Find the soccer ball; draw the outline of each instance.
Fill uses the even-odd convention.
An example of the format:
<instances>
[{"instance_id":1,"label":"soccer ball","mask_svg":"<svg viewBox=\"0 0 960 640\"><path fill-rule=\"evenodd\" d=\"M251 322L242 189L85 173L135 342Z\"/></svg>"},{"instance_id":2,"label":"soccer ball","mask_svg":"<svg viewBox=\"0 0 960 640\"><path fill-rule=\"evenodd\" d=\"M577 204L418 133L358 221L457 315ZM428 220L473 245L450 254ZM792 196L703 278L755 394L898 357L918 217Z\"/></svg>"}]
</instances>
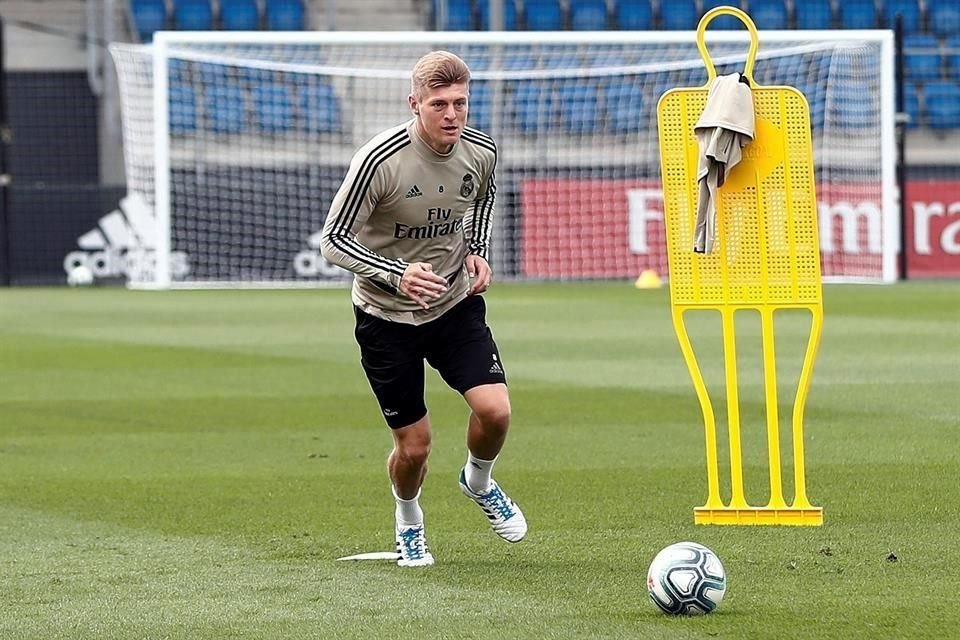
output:
<instances>
[{"instance_id":1,"label":"soccer ball","mask_svg":"<svg viewBox=\"0 0 960 640\"><path fill-rule=\"evenodd\" d=\"M725 571L717 555L705 546L691 542L679 542L666 547L657 554L650 565L647 577L647 585L650 598L663 612L674 615L701 615L712 612L722 601L726 588L726 578Z\"/></svg>"},{"instance_id":2,"label":"soccer ball","mask_svg":"<svg viewBox=\"0 0 960 640\"><path fill-rule=\"evenodd\" d=\"M67 275L67 282L70 287L77 287L88 286L92 284L94 280L94 276L90 268L84 265L79 265L72 268Z\"/></svg>"}]
</instances>

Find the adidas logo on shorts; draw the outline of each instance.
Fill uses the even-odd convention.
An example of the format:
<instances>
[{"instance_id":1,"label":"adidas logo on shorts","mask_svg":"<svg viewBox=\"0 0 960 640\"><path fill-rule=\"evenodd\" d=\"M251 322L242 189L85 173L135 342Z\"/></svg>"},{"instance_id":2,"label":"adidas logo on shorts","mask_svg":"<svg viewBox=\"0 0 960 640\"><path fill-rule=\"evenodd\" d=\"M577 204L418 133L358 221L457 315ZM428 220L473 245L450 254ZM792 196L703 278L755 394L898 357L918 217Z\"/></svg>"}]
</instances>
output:
<instances>
[{"instance_id":1,"label":"adidas logo on shorts","mask_svg":"<svg viewBox=\"0 0 960 640\"><path fill-rule=\"evenodd\" d=\"M493 363L489 370L489 373L496 374L503 374L504 372L502 367L497 360L497 354L492 354Z\"/></svg>"},{"instance_id":2,"label":"adidas logo on shorts","mask_svg":"<svg viewBox=\"0 0 960 640\"><path fill-rule=\"evenodd\" d=\"M409 199L410 198L419 197L423 195L417 185L414 185L406 194L405 198Z\"/></svg>"}]
</instances>

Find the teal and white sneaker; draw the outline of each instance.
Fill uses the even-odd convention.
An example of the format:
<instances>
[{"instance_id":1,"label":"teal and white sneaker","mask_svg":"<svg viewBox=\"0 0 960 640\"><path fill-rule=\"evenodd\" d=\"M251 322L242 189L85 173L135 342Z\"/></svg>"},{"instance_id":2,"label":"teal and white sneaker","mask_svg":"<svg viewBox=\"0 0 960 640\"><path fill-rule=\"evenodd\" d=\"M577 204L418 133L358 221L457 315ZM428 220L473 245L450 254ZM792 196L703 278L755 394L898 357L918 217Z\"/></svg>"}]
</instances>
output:
<instances>
[{"instance_id":1,"label":"teal and white sneaker","mask_svg":"<svg viewBox=\"0 0 960 640\"><path fill-rule=\"evenodd\" d=\"M489 520L493 531L499 536L508 542L515 543L523 539L527 532L527 525L524 515L518 506L505 494L497 483L491 479L491 485L487 492L481 495L473 492L466 483L464 468L460 470L459 485L463 493L479 505Z\"/></svg>"},{"instance_id":2,"label":"teal and white sneaker","mask_svg":"<svg viewBox=\"0 0 960 640\"><path fill-rule=\"evenodd\" d=\"M429 566L434 564L434 559L426 542L424 526L422 524L415 526L396 529L396 541L398 558L397 563L399 567L414 567Z\"/></svg>"}]
</instances>

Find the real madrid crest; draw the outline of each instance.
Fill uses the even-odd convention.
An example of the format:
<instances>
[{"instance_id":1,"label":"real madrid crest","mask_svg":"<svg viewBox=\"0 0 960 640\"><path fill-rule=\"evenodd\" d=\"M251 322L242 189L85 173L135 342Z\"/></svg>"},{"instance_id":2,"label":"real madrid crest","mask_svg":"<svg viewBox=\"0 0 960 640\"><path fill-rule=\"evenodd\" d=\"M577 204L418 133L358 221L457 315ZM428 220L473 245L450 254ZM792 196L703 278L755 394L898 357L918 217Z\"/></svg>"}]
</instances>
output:
<instances>
[{"instance_id":1,"label":"real madrid crest","mask_svg":"<svg viewBox=\"0 0 960 640\"><path fill-rule=\"evenodd\" d=\"M463 197L468 197L472 195L475 189L475 185L472 174L468 173L463 176L462 182L460 188L460 195Z\"/></svg>"}]
</instances>

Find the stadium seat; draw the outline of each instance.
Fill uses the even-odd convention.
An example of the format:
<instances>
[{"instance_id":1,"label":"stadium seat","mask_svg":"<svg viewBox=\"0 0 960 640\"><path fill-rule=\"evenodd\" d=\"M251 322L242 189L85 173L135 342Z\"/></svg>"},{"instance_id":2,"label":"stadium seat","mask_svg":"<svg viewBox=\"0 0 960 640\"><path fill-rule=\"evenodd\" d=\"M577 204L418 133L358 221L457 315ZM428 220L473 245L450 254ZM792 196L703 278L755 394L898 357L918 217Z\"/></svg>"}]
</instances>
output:
<instances>
[{"instance_id":1,"label":"stadium seat","mask_svg":"<svg viewBox=\"0 0 960 640\"><path fill-rule=\"evenodd\" d=\"M660 5L661 25L664 30L691 30L696 28L698 15L696 6L693 0L671 0Z\"/></svg>"},{"instance_id":2,"label":"stadium seat","mask_svg":"<svg viewBox=\"0 0 960 640\"><path fill-rule=\"evenodd\" d=\"M576 30L599 31L606 30L608 23L607 5L606 0L570 0L569 4L570 20L571 29Z\"/></svg>"},{"instance_id":3,"label":"stadium seat","mask_svg":"<svg viewBox=\"0 0 960 640\"><path fill-rule=\"evenodd\" d=\"M848 29L872 29L878 26L876 6L873 0L843 0L839 5L839 19L841 28Z\"/></svg>"},{"instance_id":4,"label":"stadium seat","mask_svg":"<svg viewBox=\"0 0 960 640\"><path fill-rule=\"evenodd\" d=\"M929 34L911 34L903 38L905 76L909 81L921 81L936 80L941 77L941 64L940 43L936 36Z\"/></svg>"},{"instance_id":5,"label":"stadium seat","mask_svg":"<svg viewBox=\"0 0 960 640\"><path fill-rule=\"evenodd\" d=\"M507 49L504 55L503 64L504 69L512 71L521 70L529 70L537 68L538 64L538 60L528 45L521 45L519 46L511 47Z\"/></svg>"},{"instance_id":6,"label":"stadium seat","mask_svg":"<svg viewBox=\"0 0 960 640\"><path fill-rule=\"evenodd\" d=\"M598 106L598 92L595 86L577 81L563 83L559 90L559 107L561 124L565 132L571 135L587 135L595 133L599 125L600 117Z\"/></svg>"},{"instance_id":7,"label":"stadium seat","mask_svg":"<svg viewBox=\"0 0 960 640\"><path fill-rule=\"evenodd\" d=\"M184 82L191 82L194 78L198 79L201 86L217 85L232 82L230 78L231 67L226 64L219 64L208 62L195 62L176 59L172 59L169 65L171 78L177 78Z\"/></svg>"},{"instance_id":8,"label":"stadium seat","mask_svg":"<svg viewBox=\"0 0 960 640\"><path fill-rule=\"evenodd\" d=\"M616 0L614 11L614 24L616 28L623 30L651 30L653 26L653 9L650 0Z\"/></svg>"},{"instance_id":9,"label":"stadium seat","mask_svg":"<svg viewBox=\"0 0 960 640\"><path fill-rule=\"evenodd\" d=\"M513 116L517 128L523 135L535 135L548 130L553 126L554 112L554 103L548 84L532 81L521 81L514 86L512 96L506 103L512 104L514 109Z\"/></svg>"},{"instance_id":10,"label":"stadium seat","mask_svg":"<svg viewBox=\"0 0 960 640\"><path fill-rule=\"evenodd\" d=\"M468 118L467 122L468 126L486 131L489 131L491 126L492 104L492 93L490 87L487 82L474 80L470 82L470 88Z\"/></svg>"},{"instance_id":11,"label":"stadium seat","mask_svg":"<svg viewBox=\"0 0 960 640\"><path fill-rule=\"evenodd\" d=\"M165 0L131 0L130 7L130 13L135 32L141 42L152 42L153 32L167 28L167 22L168 18Z\"/></svg>"},{"instance_id":12,"label":"stadium seat","mask_svg":"<svg viewBox=\"0 0 960 640\"><path fill-rule=\"evenodd\" d=\"M584 65L590 67L618 67L626 65L628 60L623 51L619 46L596 45L589 48L586 54Z\"/></svg>"},{"instance_id":13,"label":"stadium seat","mask_svg":"<svg viewBox=\"0 0 960 640\"><path fill-rule=\"evenodd\" d=\"M517 8L515 0L503 0L503 20L504 30L511 31L517 30L518 16ZM483 30L490 30L490 4L491 0L477 0L477 5L480 21L480 28Z\"/></svg>"},{"instance_id":14,"label":"stadium seat","mask_svg":"<svg viewBox=\"0 0 960 640\"><path fill-rule=\"evenodd\" d=\"M904 33L915 33L921 31L921 17L919 4L918 0L883 0L882 5L882 10L883 26L891 29L895 28L895 20L898 13L902 16L903 26Z\"/></svg>"},{"instance_id":15,"label":"stadium seat","mask_svg":"<svg viewBox=\"0 0 960 640\"><path fill-rule=\"evenodd\" d=\"M604 101L606 125L611 134L622 135L634 133L648 128L647 114L644 110L643 90L639 83L623 80L616 80L606 86L604 93L605 97ZM655 103L657 98L651 96L651 100ZM656 127L655 120L651 125Z\"/></svg>"},{"instance_id":16,"label":"stadium seat","mask_svg":"<svg viewBox=\"0 0 960 640\"><path fill-rule=\"evenodd\" d=\"M558 0L525 0L523 4L524 25L527 30L536 31L555 31L564 29L564 21L563 8Z\"/></svg>"},{"instance_id":17,"label":"stadium seat","mask_svg":"<svg viewBox=\"0 0 960 640\"><path fill-rule=\"evenodd\" d=\"M878 118L879 103L874 99L878 92L871 88L869 81L850 78L841 87L837 87L829 93L828 110L827 115L833 117L835 122L843 122L848 127L865 128Z\"/></svg>"},{"instance_id":18,"label":"stadium seat","mask_svg":"<svg viewBox=\"0 0 960 640\"><path fill-rule=\"evenodd\" d=\"M926 113L926 123L931 129L940 130L960 128L960 85L951 81L939 81L925 84L923 88L924 94L924 102Z\"/></svg>"},{"instance_id":19,"label":"stadium seat","mask_svg":"<svg viewBox=\"0 0 960 640\"><path fill-rule=\"evenodd\" d=\"M266 0L265 10L266 28L270 30L285 31L297 31L306 29L306 16L305 7L302 0Z\"/></svg>"},{"instance_id":20,"label":"stadium seat","mask_svg":"<svg viewBox=\"0 0 960 640\"><path fill-rule=\"evenodd\" d=\"M926 6L929 30L939 36L949 36L960 33L960 3L956 0L928 0Z\"/></svg>"},{"instance_id":21,"label":"stadium seat","mask_svg":"<svg viewBox=\"0 0 960 640\"><path fill-rule=\"evenodd\" d=\"M299 105L302 123L305 130L316 133L331 133L341 131L341 116L340 103L334 89L331 85L323 83L303 87L299 91Z\"/></svg>"},{"instance_id":22,"label":"stadium seat","mask_svg":"<svg viewBox=\"0 0 960 640\"><path fill-rule=\"evenodd\" d=\"M258 30L260 26L260 18L258 6L255 0L220 0L220 25L223 30L247 31Z\"/></svg>"},{"instance_id":23,"label":"stadium seat","mask_svg":"<svg viewBox=\"0 0 960 640\"><path fill-rule=\"evenodd\" d=\"M189 31L208 30L213 29L213 12L209 0L175 0L174 7L174 21L176 29Z\"/></svg>"},{"instance_id":24,"label":"stadium seat","mask_svg":"<svg viewBox=\"0 0 960 640\"><path fill-rule=\"evenodd\" d=\"M466 31L474 29L474 25L473 6L470 0L446 0L445 9L445 17L441 26L441 30L454 31ZM436 3L434 3L435 9L436 12Z\"/></svg>"},{"instance_id":25,"label":"stadium seat","mask_svg":"<svg viewBox=\"0 0 960 640\"><path fill-rule=\"evenodd\" d=\"M912 129L917 128L921 123L921 108L919 94L915 85L907 82L904 86L904 107L905 113L910 117L905 126Z\"/></svg>"},{"instance_id":26,"label":"stadium seat","mask_svg":"<svg viewBox=\"0 0 960 640\"><path fill-rule=\"evenodd\" d=\"M204 111L207 128L216 133L238 133L246 127L246 99L244 91L240 86L232 84L217 84L207 87L205 92Z\"/></svg>"},{"instance_id":27,"label":"stadium seat","mask_svg":"<svg viewBox=\"0 0 960 640\"><path fill-rule=\"evenodd\" d=\"M796 29L821 30L831 29L833 26L833 10L829 0L802 0L804 1L794 3L796 25Z\"/></svg>"},{"instance_id":28,"label":"stadium seat","mask_svg":"<svg viewBox=\"0 0 960 640\"><path fill-rule=\"evenodd\" d=\"M540 48L541 67L551 69L577 69L582 67L582 63L581 56L577 53L576 49L566 45L547 45Z\"/></svg>"},{"instance_id":29,"label":"stadium seat","mask_svg":"<svg viewBox=\"0 0 960 640\"><path fill-rule=\"evenodd\" d=\"M174 135L195 132L197 115L196 92L193 87L179 83L172 83L169 88L169 104L168 113L170 133Z\"/></svg>"},{"instance_id":30,"label":"stadium seat","mask_svg":"<svg viewBox=\"0 0 960 640\"><path fill-rule=\"evenodd\" d=\"M732 16L720 16L711 21L707 28L713 30L734 30L746 28L740 20ZM701 17L709 11L720 6L738 6L738 0L703 0L702 7ZM691 28L697 28L697 22Z\"/></svg>"},{"instance_id":31,"label":"stadium seat","mask_svg":"<svg viewBox=\"0 0 960 640\"><path fill-rule=\"evenodd\" d=\"M254 121L258 130L265 133L277 133L293 129L295 115L289 89L286 85L273 83L265 83L255 87L252 92L254 112Z\"/></svg>"},{"instance_id":32,"label":"stadium seat","mask_svg":"<svg viewBox=\"0 0 960 640\"><path fill-rule=\"evenodd\" d=\"M479 50L465 51L460 57L466 61L472 72L481 71L485 71L490 69L491 61L490 53L484 49L477 49Z\"/></svg>"},{"instance_id":33,"label":"stadium seat","mask_svg":"<svg viewBox=\"0 0 960 640\"><path fill-rule=\"evenodd\" d=\"M807 101L811 127L815 130L822 130L825 123L826 108L825 107L825 91L817 82L809 82L804 84L799 84L796 88L803 93Z\"/></svg>"},{"instance_id":34,"label":"stadium seat","mask_svg":"<svg viewBox=\"0 0 960 640\"><path fill-rule=\"evenodd\" d=\"M960 82L960 32L946 38L945 43L946 48L944 57L947 63L947 77Z\"/></svg>"},{"instance_id":35,"label":"stadium seat","mask_svg":"<svg viewBox=\"0 0 960 640\"><path fill-rule=\"evenodd\" d=\"M789 28L789 15L787 6L783 0L751 0L749 4L749 15L753 20L758 29L765 30L784 30Z\"/></svg>"}]
</instances>

